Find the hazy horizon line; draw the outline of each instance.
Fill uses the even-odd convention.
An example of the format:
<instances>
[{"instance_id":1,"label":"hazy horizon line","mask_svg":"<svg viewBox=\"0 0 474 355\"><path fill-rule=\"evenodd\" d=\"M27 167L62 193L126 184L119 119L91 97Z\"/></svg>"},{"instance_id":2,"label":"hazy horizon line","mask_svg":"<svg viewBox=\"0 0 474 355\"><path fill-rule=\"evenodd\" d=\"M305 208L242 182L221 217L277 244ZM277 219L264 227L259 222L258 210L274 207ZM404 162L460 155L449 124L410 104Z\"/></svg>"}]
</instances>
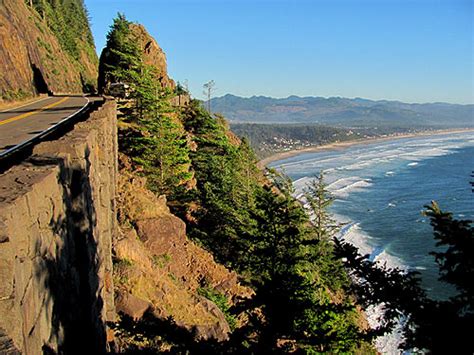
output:
<instances>
[{"instance_id":1,"label":"hazy horizon line","mask_svg":"<svg viewBox=\"0 0 474 355\"><path fill-rule=\"evenodd\" d=\"M279 99L288 99L292 97L303 98L319 98L328 99L337 98L335 99L363 100L377 102L383 101L388 102L395 102L407 104L437 104L460 105L465 106L474 105L474 101L469 103L468 103L441 101L417 102L404 101L397 99L378 99L356 96L357 97L342 96L338 96L306 95L304 96L292 94L287 96L279 96L257 95L238 95L231 93L227 93L222 95L213 97L210 100L224 97L229 95L232 96L246 99L262 97L262 98ZM207 101L205 98L201 101Z\"/></svg>"}]
</instances>

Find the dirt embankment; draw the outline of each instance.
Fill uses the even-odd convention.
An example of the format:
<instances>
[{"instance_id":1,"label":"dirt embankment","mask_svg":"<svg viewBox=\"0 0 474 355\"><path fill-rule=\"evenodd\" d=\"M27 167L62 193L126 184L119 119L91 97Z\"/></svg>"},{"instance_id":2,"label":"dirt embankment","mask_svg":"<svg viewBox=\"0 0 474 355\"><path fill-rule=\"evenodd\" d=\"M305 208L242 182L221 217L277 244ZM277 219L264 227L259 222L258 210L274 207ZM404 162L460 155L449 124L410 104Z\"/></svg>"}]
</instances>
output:
<instances>
[{"instance_id":1,"label":"dirt embankment","mask_svg":"<svg viewBox=\"0 0 474 355\"><path fill-rule=\"evenodd\" d=\"M185 223L169 212L164 195L158 198L146 188L146 180L132 173L126 159L123 155L121 161L129 168L122 168L119 175L118 198L118 211L121 234L114 246L115 262L114 272L117 311L138 320L148 313L161 320L171 319L179 326L194 332L199 339L225 340L230 330L224 312L212 301L200 295L199 290L205 287L213 290L225 296L231 305L238 297L250 297L251 290L239 284L237 274L216 263L211 254L201 248L187 238Z\"/></svg>"}]
</instances>

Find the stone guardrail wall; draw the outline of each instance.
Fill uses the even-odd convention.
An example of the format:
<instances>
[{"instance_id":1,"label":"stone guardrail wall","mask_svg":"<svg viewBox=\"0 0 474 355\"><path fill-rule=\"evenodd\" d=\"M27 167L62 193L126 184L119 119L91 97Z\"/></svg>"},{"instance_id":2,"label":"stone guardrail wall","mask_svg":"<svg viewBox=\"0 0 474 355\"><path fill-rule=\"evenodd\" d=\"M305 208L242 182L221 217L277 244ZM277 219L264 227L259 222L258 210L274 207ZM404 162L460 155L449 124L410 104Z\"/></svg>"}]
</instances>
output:
<instances>
[{"instance_id":1,"label":"stone guardrail wall","mask_svg":"<svg viewBox=\"0 0 474 355\"><path fill-rule=\"evenodd\" d=\"M107 335L106 322L114 320L114 310L111 245L117 230L115 201L117 170L117 142L116 105L113 100L107 100L99 109L91 113L86 121L76 124L74 129L59 139L42 143L36 146L31 157L0 175L0 350L11 353L36 354L52 352L75 353L103 353L107 347Z\"/></svg>"}]
</instances>

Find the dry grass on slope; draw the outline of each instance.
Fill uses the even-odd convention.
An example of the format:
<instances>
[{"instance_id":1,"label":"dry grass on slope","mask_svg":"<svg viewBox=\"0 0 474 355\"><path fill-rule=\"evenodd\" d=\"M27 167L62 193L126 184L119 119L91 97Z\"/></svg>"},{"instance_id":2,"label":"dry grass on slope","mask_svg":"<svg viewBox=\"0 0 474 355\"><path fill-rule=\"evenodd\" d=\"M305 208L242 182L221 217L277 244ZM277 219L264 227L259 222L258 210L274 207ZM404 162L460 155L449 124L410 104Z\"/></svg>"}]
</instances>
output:
<instances>
[{"instance_id":1,"label":"dry grass on slope","mask_svg":"<svg viewBox=\"0 0 474 355\"><path fill-rule=\"evenodd\" d=\"M224 340L230 330L223 313L214 303L200 295L199 291L204 285L225 296L231 304L239 297L247 297L251 295L251 290L239 284L237 274L216 263L211 254L196 245L186 237L186 227L183 221L170 213L164 196L158 197L146 188L146 180L135 175L126 169L120 171L117 202L121 236L114 244L115 261L114 272L118 311L130 312L132 317L140 318L146 311L161 319L172 319L178 325L190 330L196 331L198 337L205 339L212 338Z\"/></svg>"}]
</instances>

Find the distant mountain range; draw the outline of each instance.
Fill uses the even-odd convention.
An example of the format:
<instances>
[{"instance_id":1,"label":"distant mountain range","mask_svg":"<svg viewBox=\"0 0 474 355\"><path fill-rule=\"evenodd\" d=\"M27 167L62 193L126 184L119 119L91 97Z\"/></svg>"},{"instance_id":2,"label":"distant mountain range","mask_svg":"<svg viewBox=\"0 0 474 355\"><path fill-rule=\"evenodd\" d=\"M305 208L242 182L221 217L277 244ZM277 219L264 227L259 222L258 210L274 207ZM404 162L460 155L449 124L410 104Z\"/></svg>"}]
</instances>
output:
<instances>
[{"instance_id":1,"label":"distant mountain range","mask_svg":"<svg viewBox=\"0 0 474 355\"><path fill-rule=\"evenodd\" d=\"M378 100L378 101L359 98L352 99L337 97L326 98L320 97L304 97L292 96L280 99L262 96L255 96L248 98L228 94L224 96L211 99L211 105L212 111L224 114L232 122L277 123L317 123L321 124L359 127L365 126L418 127L474 127L474 104L466 105L443 103L410 104L397 101Z\"/></svg>"}]
</instances>

